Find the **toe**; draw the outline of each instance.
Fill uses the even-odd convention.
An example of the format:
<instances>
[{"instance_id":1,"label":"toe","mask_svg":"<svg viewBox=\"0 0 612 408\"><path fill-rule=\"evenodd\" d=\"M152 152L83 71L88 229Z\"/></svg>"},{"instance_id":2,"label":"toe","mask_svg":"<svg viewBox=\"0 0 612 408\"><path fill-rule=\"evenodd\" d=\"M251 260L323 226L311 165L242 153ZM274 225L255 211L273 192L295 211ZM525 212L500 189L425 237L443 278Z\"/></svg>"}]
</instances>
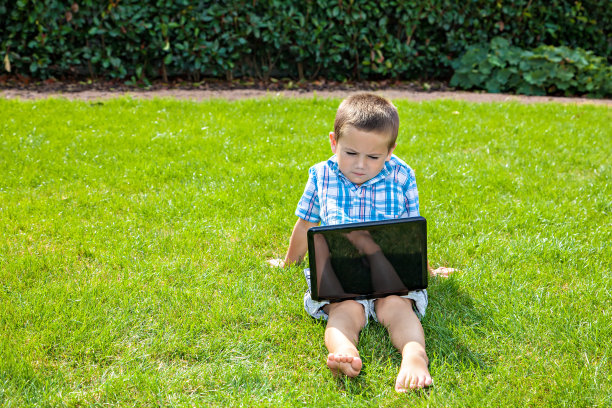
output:
<instances>
[{"instance_id":1,"label":"toe","mask_svg":"<svg viewBox=\"0 0 612 408\"><path fill-rule=\"evenodd\" d=\"M400 373L396 379L395 386L396 387L394 387L397 392L406 392L407 385L405 376L404 376Z\"/></svg>"},{"instance_id":2,"label":"toe","mask_svg":"<svg viewBox=\"0 0 612 408\"><path fill-rule=\"evenodd\" d=\"M340 354L330 353L328 356L327 364L334 374L341 372L346 375L350 377L354 377L358 375L362 367L362 363L360 357L355 357L349 354Z\"/></svg>"},{"instance_id":3,"label":"toe","mask_svg":"<svg viewBox=\"0 0 612 408\"><path fill-rule=\"evenodd\" d=\"M344 363L350 363L353 359L353 357L345 355L342 355L338 356L338 361Z\"/></svg>"}]
</instances>

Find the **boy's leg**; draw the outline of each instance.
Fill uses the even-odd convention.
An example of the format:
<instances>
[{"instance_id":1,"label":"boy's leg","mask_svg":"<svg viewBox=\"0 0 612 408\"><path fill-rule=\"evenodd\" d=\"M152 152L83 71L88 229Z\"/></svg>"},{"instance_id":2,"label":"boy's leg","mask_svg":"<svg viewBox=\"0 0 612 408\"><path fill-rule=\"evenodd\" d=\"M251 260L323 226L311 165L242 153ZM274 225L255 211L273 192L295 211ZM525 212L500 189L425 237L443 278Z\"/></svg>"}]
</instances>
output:
<instances>
[{"instance_id":1,"label":"boy's leg","mask_svg":"<svg viewBox=\"0 0 612 408\"><path fill-rule=\"evenodd\" d=\"M358 340L359 333L366 323L365 319L364 306L355 301L349 300L341 302L327 305L323 309L328 315L328 321L325 333L325 344L329 352L327 364L334 375L338 375L340 372L350 377L354 377L358 375L362 367L362 362L356 347Z\"/></svg>"},{"instance_id":2,"label":"boy's leg","mask_svg":"<svg viewBox=\"0 0 612 408\"><path fill-rule=\"evenodd\" d=\"M402 363L396 380L395 389L399 392L404 392L410 389L422 388L432 384L432 379L428 369L428 359L425 349L424 331L419 319L413 309L412 300L394 296L378 299L375 303L377 319L388 329L392 343L402 353Z\"/></svg>"}]
</instances>

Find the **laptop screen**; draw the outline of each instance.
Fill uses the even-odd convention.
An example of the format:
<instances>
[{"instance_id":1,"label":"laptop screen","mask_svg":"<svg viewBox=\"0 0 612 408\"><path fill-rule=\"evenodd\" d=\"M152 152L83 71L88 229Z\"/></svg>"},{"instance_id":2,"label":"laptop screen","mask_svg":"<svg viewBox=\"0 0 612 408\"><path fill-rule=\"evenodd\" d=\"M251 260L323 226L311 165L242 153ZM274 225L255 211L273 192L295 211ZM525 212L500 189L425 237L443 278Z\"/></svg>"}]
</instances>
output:
<instances>
[{"instance_id":1,"label":"laptop screen","mask_svg":"<svg viewBox=\"0 0 612 408\"><path fill-rule=\"evenodd\" d=\"M309 256L311 287L311 297L315 300L336 300L378 298L393 294L404 295L411 290L427 288L426 220L422 217L410 218L319 227L311 228L308 233Z\"/></svg>"}]
</instances>

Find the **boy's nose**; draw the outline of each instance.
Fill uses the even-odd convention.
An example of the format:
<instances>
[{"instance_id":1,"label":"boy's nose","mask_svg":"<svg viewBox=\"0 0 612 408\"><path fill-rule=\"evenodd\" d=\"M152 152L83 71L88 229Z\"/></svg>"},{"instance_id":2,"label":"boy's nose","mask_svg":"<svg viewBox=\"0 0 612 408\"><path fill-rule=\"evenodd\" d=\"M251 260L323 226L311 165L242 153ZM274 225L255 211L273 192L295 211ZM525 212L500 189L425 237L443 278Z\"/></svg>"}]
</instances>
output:
<instances>
[{"instance_id":1,"label":"boy's nose","mask_svg":"<svg viewBox=\"0 0 612 408\"><path fill-rule=\"evenodd\" d=\"M365 166L365 157L359 157L357 161L357 166L360 168L364 168Z\"/></svg>"}]
</instances>

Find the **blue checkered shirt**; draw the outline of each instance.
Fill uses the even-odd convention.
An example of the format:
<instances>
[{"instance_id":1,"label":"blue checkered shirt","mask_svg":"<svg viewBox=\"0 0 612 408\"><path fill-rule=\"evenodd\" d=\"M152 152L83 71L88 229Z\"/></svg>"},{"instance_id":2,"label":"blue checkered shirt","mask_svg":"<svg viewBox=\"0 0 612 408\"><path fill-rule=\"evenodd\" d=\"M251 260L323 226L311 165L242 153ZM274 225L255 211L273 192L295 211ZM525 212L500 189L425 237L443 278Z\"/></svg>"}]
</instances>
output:
<instances>
[{"instance_id":1,"label":"blue checkered shirt","mask_svg":"<svg viewBox=\"0 0 612 408\"><path fill-rule=\"evenodd\" d=\"M298 204L295 215L307 221L324 225L332 225L356 222L371 221L419 216L419 203L417 187L414 172L406 163L394 155L385 164L380 173L360 186L355 185L342 174L338 167L335 154L329 160L316 164L309 169L309 178L304 192Z\"/></svg>"}]
</instances>

